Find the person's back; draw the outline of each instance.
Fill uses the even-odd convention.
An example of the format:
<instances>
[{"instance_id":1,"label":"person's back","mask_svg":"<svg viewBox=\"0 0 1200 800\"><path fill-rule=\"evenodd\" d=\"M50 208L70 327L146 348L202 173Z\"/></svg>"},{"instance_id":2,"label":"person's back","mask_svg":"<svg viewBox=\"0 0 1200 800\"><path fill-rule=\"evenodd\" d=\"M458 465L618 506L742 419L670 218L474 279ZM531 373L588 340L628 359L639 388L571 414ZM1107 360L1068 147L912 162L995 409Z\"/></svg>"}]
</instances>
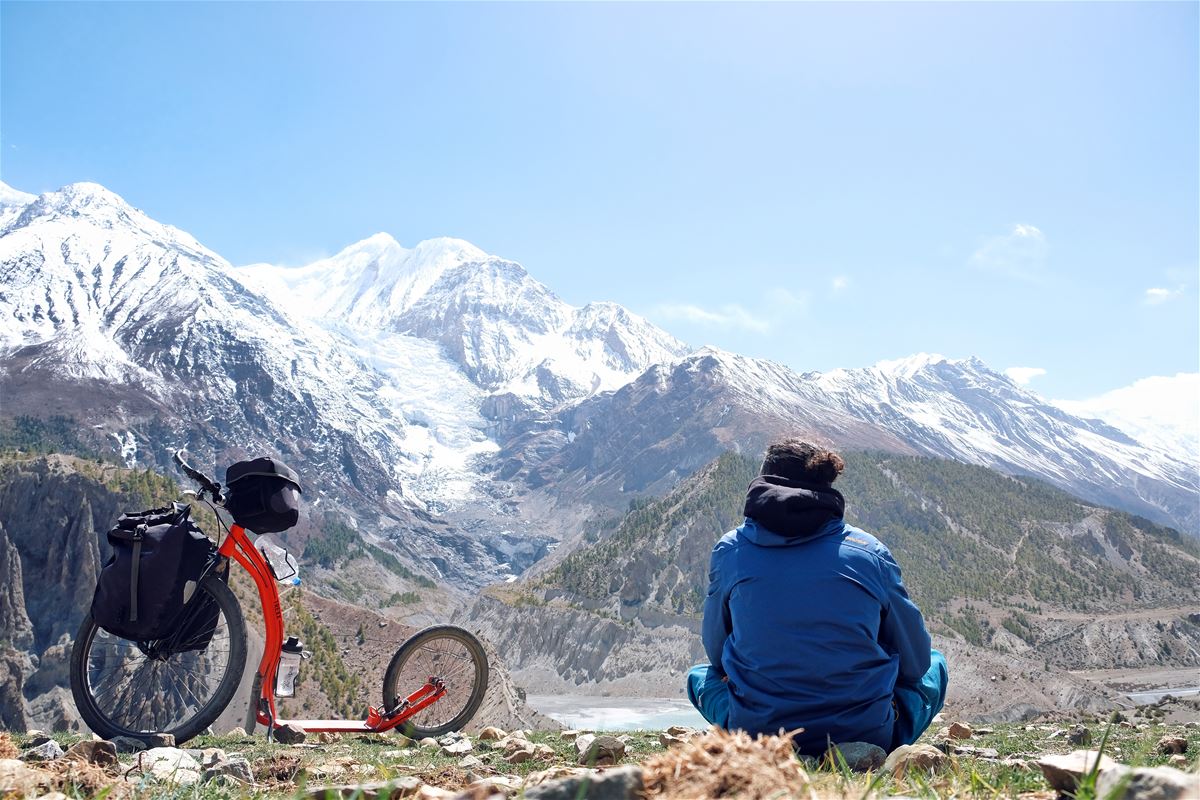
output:
<instances>
[{"instance_id":1,"label":"person's back","mask_svg":"<svg viewBox=\"0 0 1200 800\"><path fill-rule=\"evenodd\" d=\"M946 684L945 662L933 652L919 611L909 600L890 552L874 537L843 522L844 499L831 485L843 466L837 455L791 439L771 446L761 477L752 482L746 499L746 523L720 540L713 550L704 623L704 643L712 666L695 668L689 678L689 695L709 720L724 727L766 734L805 728L794 740L801 751L818 755L831 742L868 741L886 749L915 739L940 707ZM893 702L900 708L900 725Z\"/></svg>"}]
</instances>

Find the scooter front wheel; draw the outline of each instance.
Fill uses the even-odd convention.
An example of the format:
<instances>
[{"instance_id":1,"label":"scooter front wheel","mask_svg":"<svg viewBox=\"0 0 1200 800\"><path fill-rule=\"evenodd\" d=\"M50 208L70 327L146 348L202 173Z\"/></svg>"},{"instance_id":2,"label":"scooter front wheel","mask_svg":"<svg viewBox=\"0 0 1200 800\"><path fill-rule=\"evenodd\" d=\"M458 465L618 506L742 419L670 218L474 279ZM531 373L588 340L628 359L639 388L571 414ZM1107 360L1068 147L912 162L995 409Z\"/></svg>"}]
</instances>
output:
<instances>
[{"instance_id":1,"label":"scooter front wheel","mask_svg":"<svg viewBox=\"0 0 1200 800\"><path fill-rule=\"evenodd\" d=\"M445 688L445 695L404 722L399 730L414 739L437 737L462 728L473 718L483 700L488 685L489 667L483 646L473 634L457 626L442 625L427 628L415 634L403 643L392 658L385 675L383 686L383 704L385 709L393 708L406 697L420 688L432 677L441 680Z\"/></svg>"}]
</instances>

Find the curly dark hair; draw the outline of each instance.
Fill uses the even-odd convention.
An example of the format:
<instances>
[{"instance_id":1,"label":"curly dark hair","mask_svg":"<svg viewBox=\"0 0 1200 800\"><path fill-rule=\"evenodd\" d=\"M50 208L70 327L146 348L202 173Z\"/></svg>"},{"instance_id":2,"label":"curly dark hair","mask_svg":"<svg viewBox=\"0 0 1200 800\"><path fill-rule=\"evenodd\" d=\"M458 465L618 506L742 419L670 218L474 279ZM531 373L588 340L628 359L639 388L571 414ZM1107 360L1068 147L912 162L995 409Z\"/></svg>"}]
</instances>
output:
<instances>
[{"instance_id":1,"label":"curly dark hair","mask_svg":"<svg viewBox=\"0 0 1200 800\"><path fill-rule=\"evenodd\" d=\"M819 484L831 484L844 469L845 463L837 453L805 441L796 437L787 437L773 442L768 446L760 474L778 476L786 479Z\"/></svg>"}]
</instances>

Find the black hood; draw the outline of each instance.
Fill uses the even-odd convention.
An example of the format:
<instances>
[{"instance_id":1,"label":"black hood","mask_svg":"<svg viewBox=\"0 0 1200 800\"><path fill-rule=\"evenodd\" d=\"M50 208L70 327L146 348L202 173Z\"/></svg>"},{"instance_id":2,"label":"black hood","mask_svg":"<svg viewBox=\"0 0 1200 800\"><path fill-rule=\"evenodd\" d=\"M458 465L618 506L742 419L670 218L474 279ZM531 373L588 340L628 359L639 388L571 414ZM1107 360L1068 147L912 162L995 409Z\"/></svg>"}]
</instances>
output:
<instances>
[{"instance_id":1,"label":"black hood","mask_svg":"<svg viewBox=\"0 0 1200 800\"><path fill-rule=\"evenodd\" d=\"M763 475L754 479L748 488L744 514L775 534L792 539L802 539L814 536L832 520L843 517L845 505L843 495L829 485L803 482L777 476Z\"/></svg>"}]
</instances>

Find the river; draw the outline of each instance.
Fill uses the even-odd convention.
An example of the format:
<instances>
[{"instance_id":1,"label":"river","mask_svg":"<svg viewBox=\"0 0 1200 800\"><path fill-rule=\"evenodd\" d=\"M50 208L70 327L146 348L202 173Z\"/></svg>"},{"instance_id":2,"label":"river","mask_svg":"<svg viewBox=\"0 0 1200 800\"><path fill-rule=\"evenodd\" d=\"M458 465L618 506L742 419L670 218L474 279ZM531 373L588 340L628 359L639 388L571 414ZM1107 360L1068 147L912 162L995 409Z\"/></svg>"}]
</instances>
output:
<instances>
[{"instance_id":1,"label":"river","mask_svg":"<svg viewBox=\"0 0 1200 800\"><path fill-rule=\"evenodd\" d=\"M675 724L703 729L709 725L687 700L675 698L638 698L568 695L529 695L526 700L529 706L557 720L570 728L610 731L631 730L662 730Z\"/></svg>"}]
</instances>

